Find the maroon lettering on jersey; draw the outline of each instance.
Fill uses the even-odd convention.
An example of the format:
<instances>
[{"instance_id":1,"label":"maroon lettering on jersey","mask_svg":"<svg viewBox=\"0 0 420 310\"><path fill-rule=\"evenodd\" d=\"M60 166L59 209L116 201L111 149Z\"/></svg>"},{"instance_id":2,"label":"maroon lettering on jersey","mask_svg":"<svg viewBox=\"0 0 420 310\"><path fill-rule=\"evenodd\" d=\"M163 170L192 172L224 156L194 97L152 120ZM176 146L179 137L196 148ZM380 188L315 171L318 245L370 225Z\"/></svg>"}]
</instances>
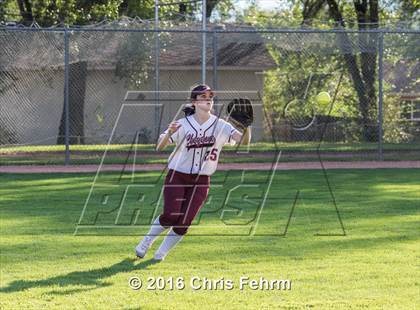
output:
<instances>
[{"instance_id":1,"label":"maroon lettering on jersey","mask_svg":"<svg viewBox=\"0 0 420 310\"><path fill-rule=\"evenodd\" d=\"M213 136L194 137L194 134L188 134L186 137L187 143L186 147L188 151L189 150L192 148L196 148L209 147L214 145L216 141L216 138L212 135Z\"/></svg>"}]
</instances>

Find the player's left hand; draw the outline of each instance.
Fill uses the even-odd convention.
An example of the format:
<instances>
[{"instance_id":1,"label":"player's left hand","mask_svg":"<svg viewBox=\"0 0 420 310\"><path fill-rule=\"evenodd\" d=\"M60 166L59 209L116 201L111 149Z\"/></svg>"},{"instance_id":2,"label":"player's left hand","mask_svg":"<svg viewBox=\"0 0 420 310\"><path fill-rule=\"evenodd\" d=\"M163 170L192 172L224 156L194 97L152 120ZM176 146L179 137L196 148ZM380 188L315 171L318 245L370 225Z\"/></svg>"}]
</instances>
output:
<instances>
[{"instance_id":1,"label":"player's left hand","mask_svg":"<svg viewBox=\"0 0 420 310\"><path fill-rule=\"evenodd\" d=\"M181 126L182 125L175 121L173 122L171 122L168 127L168 131L172 134L176 132Z\"/></svg>"},{"instance_id":2,"label":"player's left hand","mask_svg":"<svg viewBox=\"0 0 420 310\"><path fill-rule=\"evenodd\" d=\"M234 99L228 104L227 109L228 116L230 121L236 125L244 129L248 127L252 124L254 119L253 110L252 104L250 100L246 98L237 98L239 99Z\"/></svg>"}]
</instances>

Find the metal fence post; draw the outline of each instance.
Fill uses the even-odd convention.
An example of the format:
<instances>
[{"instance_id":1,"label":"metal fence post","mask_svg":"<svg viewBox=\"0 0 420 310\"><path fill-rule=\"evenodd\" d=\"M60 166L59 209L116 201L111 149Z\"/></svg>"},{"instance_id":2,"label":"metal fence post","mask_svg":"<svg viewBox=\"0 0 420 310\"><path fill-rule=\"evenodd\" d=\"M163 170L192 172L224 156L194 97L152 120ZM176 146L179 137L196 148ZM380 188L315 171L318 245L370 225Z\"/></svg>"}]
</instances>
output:
<instances>
[{"instance_id":1,"label":"metal fence post","mask_svg":"<svg viewBox=\"0 0 420 310\"><path fill-rule=\"evenodd\" d=\"M65 165L70 165L70 146L69 127L69 123L70 119L69 114L69 37L70 33L66 27L64 30L64 109L65 141Z\"/></svg>"},{"instance_id":2,"label":"metal fence post","mask_svg":"<svg viewBox=\"0 0 420 310\"><path fill-rule=\"evenodd\" d=\"M212 85L213 89L217 91L218 90L218 86L217 67L217 36L216 27L215 27L212 34L213 36L212 44L213 56L212 73L213 77L213 81ZM218 111L218 99L216 96L215 101L215 109L217 113Z\"/></svg>"},{"instance_id":3,"label":"metal fence post","mask_svg":"<svg viewBox=\"0 0 420 310\"><path fill-rule=\"evenodd\" d=\"M156 138L155 140L157 141L159 134L159 120L160 110L159 106L160 102L160 84L159 86L160 81L159 70L160 72L159 64L160 58L159 60L160 41L159 34L160 36L159 27L159 0L155 0L155 17L154 22L155 36L155 116L154 118Z\"/></svg>"},{"instance_id":4,"label":"metal fence post","mask_svg":"<svg viewBox=\"0 0 420 310\"><path fill-rule=\"evenodd\" d=\"M379 33L378 60L378 67L379 65L378 72L378 114L378 159L383 161L383 44L384 34L382 31Z\"/></svg>"},{"instance_id":5,"label":"metal fence post","mask_svg":"<svg viewBox=\"0 0 420 310\"><path fill-rule=\"evenodd\" d=\"M206 12L207 4L206 0L202 0L202 61L201 65L202 65L201 79L203 84L207 83L206 82L206 38L207 20L207 16Z\"/></svg>"}]
</instances>

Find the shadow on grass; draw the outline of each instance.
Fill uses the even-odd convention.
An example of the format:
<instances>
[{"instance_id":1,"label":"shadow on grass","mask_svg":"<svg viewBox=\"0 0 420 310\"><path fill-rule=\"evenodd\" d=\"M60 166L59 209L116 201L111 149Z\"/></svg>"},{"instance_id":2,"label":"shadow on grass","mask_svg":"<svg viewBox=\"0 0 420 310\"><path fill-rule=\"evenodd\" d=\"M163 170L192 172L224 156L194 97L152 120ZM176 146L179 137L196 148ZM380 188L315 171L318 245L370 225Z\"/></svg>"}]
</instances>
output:
<instances>
[{"instance_id":1,"label":"shadow on grass","mask_svg":"<svg viewBox=\"0 0 420 310\"><path fill-rule=\"evenodd\" d=\"M5 293L9 293L27 290L27 289L32 288L54 286L60 286L60 287L76 285L91 286L96 286L92 288L92 287L73 289L65 291L52 291L51 294L70 294L94 289L102 287L110 286L111 284L99 281L120 273L137 270L148 269L146 268L159 262L152 259L150 259L137 264L136 265L137 259L126 258L122 261L108 267L84 271L78 271L41 280L28 281L24 280L19 280L11 282L7 287L0 288L0 292Z\"/></svg>"}]
</instances>

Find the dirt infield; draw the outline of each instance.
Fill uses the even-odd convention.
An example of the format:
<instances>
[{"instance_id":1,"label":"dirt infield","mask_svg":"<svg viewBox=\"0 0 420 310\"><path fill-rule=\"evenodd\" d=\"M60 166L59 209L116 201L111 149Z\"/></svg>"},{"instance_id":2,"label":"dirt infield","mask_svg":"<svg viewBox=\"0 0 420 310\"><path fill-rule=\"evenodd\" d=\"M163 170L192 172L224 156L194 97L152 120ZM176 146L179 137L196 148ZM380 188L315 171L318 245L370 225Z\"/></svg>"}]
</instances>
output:
<instances>
[{"instance_id":1,"label":"dirt infield","mask_svg":"<svg viewBox=\"0 0 420 310\"><path fill-rule=\"evenodd\" d=\"M392 168L420 168L420 161L354 161L350 162L330 161L324 162L303 162L277 163L277 170L315 170L324 168L327 169L369 169ZM0 166L0 173L90 173L98 171L99 165L72 165L68 166L58 165L22 165L20 166ZM218 170L271 170L273 166L271 163L231 163L227 164L218 164ZM161 171L167 167L161 164L146 164L144 165L135 165L135 171ZM121 171L125 168L126 171L131 171L134 167L130 165L125 166L120 164L114 164L112 165L102 165L99 171Z\"/></svg>"}]
</instances>

